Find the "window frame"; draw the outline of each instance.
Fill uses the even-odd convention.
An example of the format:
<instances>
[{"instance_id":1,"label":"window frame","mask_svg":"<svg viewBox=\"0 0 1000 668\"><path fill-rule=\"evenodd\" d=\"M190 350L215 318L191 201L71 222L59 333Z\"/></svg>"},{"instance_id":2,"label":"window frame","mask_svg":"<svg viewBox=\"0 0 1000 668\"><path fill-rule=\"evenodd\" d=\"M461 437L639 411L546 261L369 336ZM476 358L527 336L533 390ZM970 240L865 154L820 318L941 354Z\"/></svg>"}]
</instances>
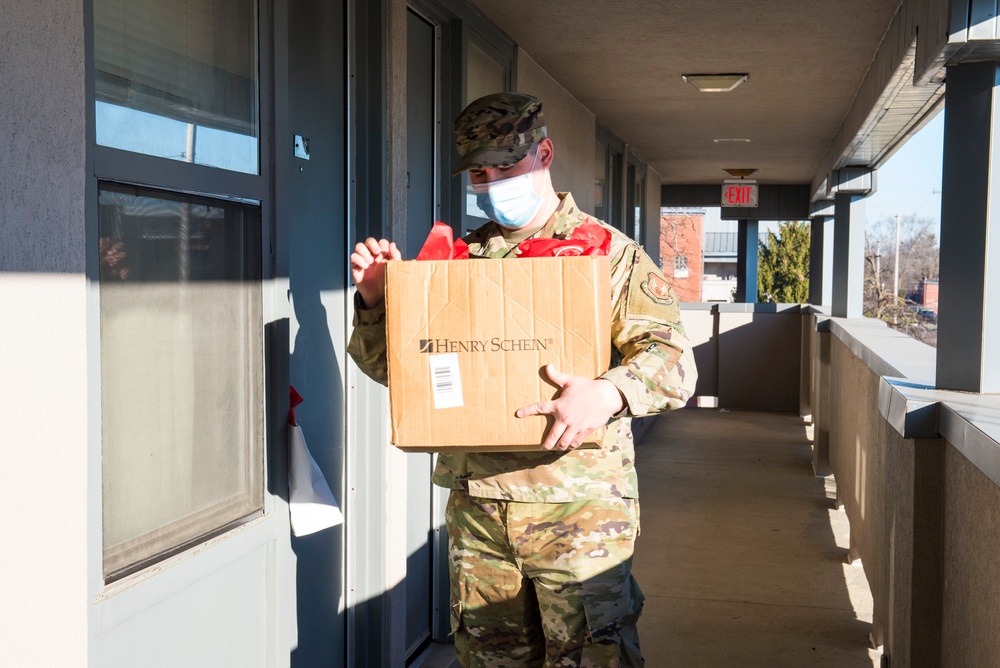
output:
<instances>
[{"instance_id":1,"label":"window frame","mask_svg":"<svg viewBox=\"0 0 1000 668\"><path fill-rule=\"evenodd\" d=\"M605 175L603 198L606 216L604 222L621 231L628 233L625 222L626 191L625 172L626 147L625 142L611 132L608 128L598 121L596 125L595 138L595 160L597 143L604 143L606 147L604 171ZM595 165L595 176L597 170Z\"/></svg>"},{"instance_id":2,"label":"window frame","mask_svg":"<svg viewBox=\"0 0 1000 668\"><path fill-rule=\"evenodd\" d=\"M273 513L274 499L268 490L273 488L272 463L275 445L271 436L275 419L272 414L277 396L269 370L272 366L273 323L280 318L273 293L278 276L275 252L274 159L274 130L275 120L273 71L272 64L274 57L273 9L270 0L255 0L255 29L257 69L258 169L256 175L118 149L96 143L96 82L94 0L87 0L84 7L85 29L85 82L87 167L86 172L86 274L91 287L88 291L88 332L91 430L92 451L102 452L100 297L98 205L100 183L105 182L207 198L237 202L259 207L260 225L260 274L259 287L262 312L260 321L261 365L262 405L258 407L261 427L259 493L263 500L263 508L246 516L222 522L205 536L183 542L148 559L112 573L106 573L103 546L103 528L97 533L90 557L100 564L101 587L106 590L161 564L178 554L217 540L219 536ZM94 483L101 491L92 502L91 517L101 518L103 502L102 472L98 463Z\"/></svg>"},{"instance_id":3,"label":"window frame","mask_svg":"<svg viewBox=\"0 0 1000 668\"><path fill-rule=\"evenodd\" d=\"M632 223L632 230L628 233L640 245L645 246L645 221L647 213L646 201L647 181L647 171L646 164L631 149L628 153L628 168L625 173L632 172L632 178L628 178L626 186L628 194L626 204L626 220ZM636 219L636 209L638 209L638 219Z\"/></svg>"}]
</instances>

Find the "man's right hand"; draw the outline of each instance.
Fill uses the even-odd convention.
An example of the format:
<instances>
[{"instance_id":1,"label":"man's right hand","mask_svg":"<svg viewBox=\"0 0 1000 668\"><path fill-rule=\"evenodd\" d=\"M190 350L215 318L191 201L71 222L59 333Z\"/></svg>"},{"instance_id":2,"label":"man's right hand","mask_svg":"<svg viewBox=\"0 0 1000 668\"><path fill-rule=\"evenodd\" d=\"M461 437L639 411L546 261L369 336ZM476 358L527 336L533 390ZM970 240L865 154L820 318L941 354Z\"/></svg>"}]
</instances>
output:
<instances>
[{"instance_id":1,"label":"man's right hand","mask_svg":"<svg viewBox=\"0 0 1000 668\"><path fill-rule=\"evenodd\" d=\"M398 260L402 259L396 244L385 239L377 240L370 236L365 242L357 244L354 252L350 256L350 264L353 279L366 308L376 307L384 301L385 295L385 263L389 260Z\"/></svg>"}]
</instances>

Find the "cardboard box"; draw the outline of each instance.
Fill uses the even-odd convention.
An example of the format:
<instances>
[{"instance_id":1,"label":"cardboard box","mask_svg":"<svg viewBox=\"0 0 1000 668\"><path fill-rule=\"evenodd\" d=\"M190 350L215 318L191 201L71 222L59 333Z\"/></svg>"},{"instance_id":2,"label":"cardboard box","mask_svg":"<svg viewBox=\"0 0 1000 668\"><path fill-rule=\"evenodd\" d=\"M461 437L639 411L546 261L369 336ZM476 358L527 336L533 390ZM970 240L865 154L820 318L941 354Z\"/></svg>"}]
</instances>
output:
<instances>
[{"instance_id":1,"label":"cardboard box","mask_svg":"<svg viewBox=\"0 0 1000 668\"><path fill-rule=\"evenodd\" d=\"M610 265L608 257L563 257L490 260L406 261L388 262L386 275L387 349L393 445L408 451L478 450L487 451L539 450L552 418L542 416L515 418L516 409L556 395L558 389L546 379L543 367L550 362L562 371L593 378L607 370L610 362ZM604 428L587 439L589 447L597 447Z\"/></svg>"}]
</instances>

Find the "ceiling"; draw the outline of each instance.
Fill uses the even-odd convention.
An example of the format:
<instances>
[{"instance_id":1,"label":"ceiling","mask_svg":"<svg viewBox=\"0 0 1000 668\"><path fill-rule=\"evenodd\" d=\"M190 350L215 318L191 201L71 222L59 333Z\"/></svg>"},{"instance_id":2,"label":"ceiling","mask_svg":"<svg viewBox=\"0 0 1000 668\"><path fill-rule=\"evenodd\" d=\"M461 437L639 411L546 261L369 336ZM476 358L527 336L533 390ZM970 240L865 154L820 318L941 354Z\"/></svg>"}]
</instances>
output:
<instances>
[{"instance_id":1,"label":"ceiling","mask_svg":"<svg viewBox=\"0 0 1000 668\"><path fill-rule=\"evenodd\" d=\"M472 0L473 4L662 176L664 184L717 183L728 177L724 168L757 168L754 178L763 183L808 184L820 173L824 157L844 121L902 0L762 0L755 2L728 0L631 0L613 3L599 0ZM702 93L681 79L683 73L748 72L749 80L730 93ZM751 142L715 143L716 139L747 139Z\"/></svg>"}]
</instances>

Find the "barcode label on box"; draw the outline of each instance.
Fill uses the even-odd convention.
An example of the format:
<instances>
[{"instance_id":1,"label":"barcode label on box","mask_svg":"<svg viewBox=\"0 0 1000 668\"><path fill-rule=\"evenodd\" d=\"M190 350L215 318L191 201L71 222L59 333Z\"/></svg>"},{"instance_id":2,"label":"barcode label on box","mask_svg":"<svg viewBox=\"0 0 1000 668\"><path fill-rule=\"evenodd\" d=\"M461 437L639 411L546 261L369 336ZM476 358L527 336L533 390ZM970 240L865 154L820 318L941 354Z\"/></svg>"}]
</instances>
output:
<instances>
[{"instance_id":1,"label":"barcode label on box","mask_svg":"<svg viewBox=\"0 0 1000 668\"><path fill-rule=\"evenodd\" d=\"M464 406L458 359L458 355L454 353L429 356L431 380L435 409L454 408Z\"/></svg>"}]
</instances>

